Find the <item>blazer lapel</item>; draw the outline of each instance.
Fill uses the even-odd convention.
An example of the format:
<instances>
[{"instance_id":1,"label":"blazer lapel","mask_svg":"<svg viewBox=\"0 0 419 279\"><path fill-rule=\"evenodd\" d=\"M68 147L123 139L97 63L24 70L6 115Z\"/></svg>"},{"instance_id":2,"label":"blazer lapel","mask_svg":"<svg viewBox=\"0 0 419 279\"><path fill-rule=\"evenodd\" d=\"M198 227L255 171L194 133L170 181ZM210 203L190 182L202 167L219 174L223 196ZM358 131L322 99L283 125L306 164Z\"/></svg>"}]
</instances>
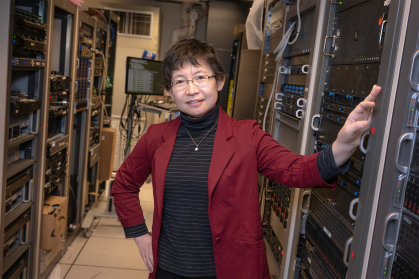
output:
<instances>
[{"instance_id":1,"label":"blazer lapel","mask_svg":"<svg viewBox=\"0 0 419 279\"><path fill-rule=\"evenodd\" d=\"M208 177L208 194L210 201L213 192L221 176L229 162L235 152L235 147L232 140L230 140L233 136L231 125L231 120L227 114L220 107L219 112L219 120L214 142L213 152L210 165Z\"/></svg>"},{"instance_id":2,"label":"blazer lapel","mask_svg":"<svg viewBox=\"0 0 419 279\"><path fill-rule=\"evenodd\" d=\"M178 116L173 122L173 124L169 125L162 135L164 143L156 150L155 155L155 167L154 165L155 177L156 195L157 207L159 214L162 214L164 195L164 190L165 178L167 169L174 147L176 139L177 132L179 128L181 122Z\"/></svg>"}]
</instances>

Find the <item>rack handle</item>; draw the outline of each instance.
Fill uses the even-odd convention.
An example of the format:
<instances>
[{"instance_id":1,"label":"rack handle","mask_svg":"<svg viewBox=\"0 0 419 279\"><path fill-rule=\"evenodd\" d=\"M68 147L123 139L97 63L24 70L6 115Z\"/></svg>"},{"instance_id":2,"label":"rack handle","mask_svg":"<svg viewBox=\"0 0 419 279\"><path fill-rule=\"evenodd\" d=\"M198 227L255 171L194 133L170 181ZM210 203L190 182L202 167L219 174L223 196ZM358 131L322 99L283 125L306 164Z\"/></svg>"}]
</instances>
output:
<instances>
[{"instance_id":1,"label":"rack handle","mask_svg":"<svg viewBox=\"0 0 419 279\"><path fill-rule=\"evenodd\" d=\"M318 131L319 129L319 128L314 126L314 121L316 118L320 118L321 116L320 114L316 114L312 117L311 126L312 130L314 131Z\"/></svg>"},{"instance_id":2,"label":"rack handle","mask_svg":"<svg viewBox=\"0 0 419 279\"><path fill-rule=\"evenodd\" d=\"M388 223L393 220L398 220L400 216L400 214L395 212L392 212L387 215L385 219L385 224L382 235L382 244L383 246L387 251L394 252L394 250L395 244L392 244L386 243L385 239L387 228Z\"/></svg>"},{"instance_id":3,"label":"rack handle","mask_svg":"<svg viewBox=\"0 0 419 279\"><path fill-rule=\"evenodd\" d=\"M415 62L416 59L419 55L419 50L415 52L412 57L411 63L410 78L409 76L410 85L413 90L417 92L419 92L419 83L415 83L413 80L413 74Z\"/></svg>"},{"instance_id":4,"label":"rack handle","mask_svg":"<svg viewBox=\"0 0 419 279\"><path fill-rule=\"evenodd\" d=\"M352 200L350 204L349 213L350 217L354 220L356 220L356 215L353 214L353 211L354 205L358 203L359 202L359 198L356 198Z\"/></svg>"},{"instance_id":5,"label":"rack handle","mask_svg":"<svg viewBox=\"0 0 419 279\"><path fill-rule=\"evenodd\" d=\"M23 189L23 194L22 192L23 199L22 197L22 202L26 203L31 201L32 195L32 188L33 184L33 180L32 178L29 182L28 189L25 187Z\"/></svg>"},{"instance_id":6,"label":"rack handle","mask_svg":"<svg viewBox=\"0 0 419 279\"><path fill-rule=\"evenodd\" d=\"M282 93L278 93L275 95L275 99L278 101L282 101L283 95Z\"/></svg>"},{"instance_id":7,"label":"rack handle","mask_svg":"<svg viewBox=\"0 0 419 279\"><path fill-rule=\"evenodd\" d=\"M301 69L302 73L307 74L309 73L310 67L309 65L303 65ZM308 69L306 71L303 69Z\"/></svg>"},{"instance_id":8,"label":"rack handle","mask_svg":"<svg viewBox=\"0 0 419 279\"><path fill-rule=\"evenodd\" d=\"M379 39L379 45L381 49L382 47L382 41L384 26L385 25L387 24L387 20L384 20L381 25L381 29Z\"/></svg>"},{"instance_id":9,"label":"rack handle","mask_svg":"<svg viewBox=\"0 0 419 279\"><path fill-rule=\"evenodd\" d=\"M28 221L22 228L20 232L20 243L21 245L25 245L25 244L29 243L30 238L30 221Z\"/></svg>"},{"instance_id":10,"label":"rack handle","mask_svg":"<svg viewBox=\"0 0 419 279\"><path fill-rule=\"evenodd\" d=\"M284 66L282 66L279 68L279 72L282 74L289 74L288 67Z\"/></svg>"},{"instance_id":11,"label":"rack handle","mask_svg":"<svg viewBox=\"0 0 419 279\"><path fill-rule=\"evenodd\" d=\"M80 63L80 62L79 58L76 58L77 64L76 70L78 70Z\"/></svg>"},{"instance_id":12,"label":"rack handle","mask_svg":"<svg viewBox=\"0 0 419 279\"><path fill-rule=\"evenodd\" d=\"M360 142L359 147L361 151L362 151L365 155L367 151L364 147L363 144L366 136L369 135L369 131L366 131L362 136Z\"/></svg>"},{"instance_id":13,"label":"rack handle","mask_svg":"<svg viewBox=\"0 0 419 279\"><path fill-rule=\"evenodd\" d=\"M277 109L281 109L281 107L282 103L278 102L275 102L274 106L276 110Z\"/></svg>"},{"instance_id":14,"label":"rack handle","mask_svg":"<svg viewBox=\"0 0 419 279\"><path fill-rule=\"evenodd\" d=\"M304 199L305 196L308 196L308 202L307 202L309 205L309 201L311 196L311 190L307 190L305 191L304 191L302 195L302 199ZM304 208L303 206L303 202L301 205L301 210L304 214L308 214L308 205L307 208Z\"/></svg>"},{"instance_id":15,"label":"rack handle","mask_svg":"<svg viewBox=\"0 0 419 279\"><path fill-rule=\"evenodd\" d=\"M298 109L295 114L296 117L300 119L301 119L303 118L305 113L303 109Z\"/></svg>"},{"instance_id":16,"label":"rack handle","mask_svg":"<svg viewBox=\"0 0 419 279\"><path fill-rule=\"evenodd\" d=\"M332 36L326 36L324 42L323 54L326 56L333 56L333 54L326 54L325 51L326 43L328 38L333 38L332 44L332 48L333 47L335 43L336 35Z\"/></svg>"},{"instance_id":17,"label":"rack handle","mask_svg":"<svg viewBox=\"0 0 419 279\"><path fill-rule=\"evenodd\" d=\"M303 98L299 98L296 103L297 103L297 106L301 108L304 108L307 101L305 101L307 100ZM301 103L302 101L302 105Z\"/></svg>"},{"instance_id":18,"label":"rack handle","mask_svg":"<svg viewBox=\"0 0 419 279\"><path fill-rule=\"evenodd\" d=\"M343 260L344 262L347 267L349 266L349 260L346 260L350 257L348 257L348 253L350 253L349 247L352 243L353 241L353 237L351 237L346 241L345 245L345 249L344 251Z\"/></svg>"},{"instance_id":19,"label":"rack handle","mask_svg":"<svg viewBox=\"0 0 419 279\"><path fill-rule=\"evenodd\" d=\"M413 140L414 138L414 134L412 133L405 133L399 137L398 142L397 148L395 161L396 165L396 167L401 173L406 174L407 174L409 167L407 166L402 166L399 162L399 160L400 150L402 142L406 141L407 140ZM413 144L412 147L413 149Z\"/></svg>"}]
</instances>

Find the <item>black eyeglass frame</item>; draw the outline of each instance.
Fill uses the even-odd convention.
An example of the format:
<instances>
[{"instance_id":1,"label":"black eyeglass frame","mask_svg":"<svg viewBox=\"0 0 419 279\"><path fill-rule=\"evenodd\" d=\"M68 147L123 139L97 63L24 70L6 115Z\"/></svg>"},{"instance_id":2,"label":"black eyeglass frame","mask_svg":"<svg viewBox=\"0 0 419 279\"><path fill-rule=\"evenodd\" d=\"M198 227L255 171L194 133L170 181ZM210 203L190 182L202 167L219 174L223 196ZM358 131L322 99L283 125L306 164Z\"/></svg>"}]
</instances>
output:
<instances>
[{"instance_id":1,"label":"black eyeglass frame","mask_svg":"<svg viewBox=\"0 0 419 279\"><path fill-rule=\"evenodd\" d=\"M216 76L216 74L214 74L210 76L208 75L200 75L196 76L189 80L182 80L187 82L186 86L187 84L188 86L189 82L192 82L194 85L194 79L201 76L206 76L208 77L208 81L212 78ZM170 87L173 88L173 84L174 82L173 80L170 84Z\"/></svg>"}]
</instances>

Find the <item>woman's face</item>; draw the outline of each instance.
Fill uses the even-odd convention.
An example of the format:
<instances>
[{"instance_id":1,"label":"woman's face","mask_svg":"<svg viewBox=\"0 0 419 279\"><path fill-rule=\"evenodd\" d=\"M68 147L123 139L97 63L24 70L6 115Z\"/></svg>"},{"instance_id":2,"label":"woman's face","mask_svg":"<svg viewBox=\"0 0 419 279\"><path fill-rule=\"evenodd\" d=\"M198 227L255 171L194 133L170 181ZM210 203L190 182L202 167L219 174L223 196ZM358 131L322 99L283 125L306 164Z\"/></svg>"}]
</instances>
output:
<instances>
[{"instance_id":1,"label":"woman's face","mask_svg":"<svg viewBox=\"0 0 419 279\"><path fill-rule=\"evenodd\" d=\"M206 85L202 86L197 86L192 82L190 81L185 89L181 91L171 88L168 92L180 110L191 117L196 118L201 117L215 107L218 97L218 93L222 88L225 80L219 81L214 77L209 79ZM188 63L184 65L181 69L173 71L172 76L172 82L179 80L191 80L197 76L212 76L213 72L206 62L202 60L198 60L200 65L194 66Z\"/></svg>"}]
</instances>

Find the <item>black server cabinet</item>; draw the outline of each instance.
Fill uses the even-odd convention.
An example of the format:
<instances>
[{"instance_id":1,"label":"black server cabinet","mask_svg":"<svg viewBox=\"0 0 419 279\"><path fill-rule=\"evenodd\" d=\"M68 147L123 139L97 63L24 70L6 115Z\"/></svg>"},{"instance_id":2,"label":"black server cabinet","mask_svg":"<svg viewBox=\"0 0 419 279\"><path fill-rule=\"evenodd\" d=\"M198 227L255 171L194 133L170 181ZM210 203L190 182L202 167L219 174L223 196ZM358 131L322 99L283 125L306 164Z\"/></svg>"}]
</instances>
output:
<instances>
[{"instance_id":1,"label":"black server cabinet","mask_svg":"<svg viewBox=\"0 0 419 279\"><path fill-rule=\"evenodd\" d=\"M395 97L390 101L393 107L392 116L388 124L388 133L384 135L388 142L388 149L376 166L382 170L382 175L376 183L380 186L375 193L377 197L374 203L373 220L375 226L369 237L365 242L370 251L363 262L367 278L419 278L419 245L418 176L418 137L417 98L419 90L419 20L416 13L419 9L419 3L415 1L406 1L401 19L403 27L400 36L403 43L397 51L398 55L397 65L400 69L399 77L393 88Z\"/></svg>"},{"instance_id":2,"label":"black server cabinet","mask_svg":"<svg viewBox=\"0 0 419 279\"><path fill-rule=\"evenodd\" d=\"M351 111L368 95L375 83L382 87L382 93L378 99L374 111L371 131L363 136L358 150L352 155L349 170L339 175L335 192L325 189L313 189L305 228L307 237L307 226L315 224L325 232L326 238L306 237L324 264L311 265L305 269L312 277L318 277L320 272L324 274L332 274L331 278L363 278L365 254L369 252L366 243L372 232L370 226L374 200L375 182L379 173L376 167L379 163L382 152L386 145L382 137L386 128L388 110L391 108L389 101L393 93L391 89L398 75L397 58L405 1L390 1L369 0L365 1L336 1L331 3L329 13L329 21L324 40L324 59L320 79L317 109L318 114L312 120L313 125L317 120L318 126L312 125L314 132L313 143L314 151L319 152L333 143ZM335 253L319 252L322 245L328 245Z\"/></svg>"}]
</instances>

